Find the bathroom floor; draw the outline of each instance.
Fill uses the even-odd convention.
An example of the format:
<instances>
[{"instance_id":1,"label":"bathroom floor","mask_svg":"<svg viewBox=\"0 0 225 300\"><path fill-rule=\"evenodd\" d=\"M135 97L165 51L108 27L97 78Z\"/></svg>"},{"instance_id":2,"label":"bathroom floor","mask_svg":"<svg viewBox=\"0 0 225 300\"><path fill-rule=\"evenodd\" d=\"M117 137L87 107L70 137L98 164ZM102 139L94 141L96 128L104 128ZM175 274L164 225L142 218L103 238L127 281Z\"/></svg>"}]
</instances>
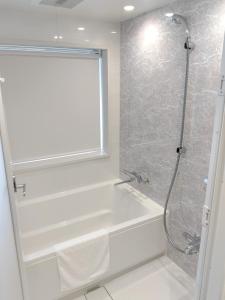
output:
<instances>
[{"instance_id":1,"label":"bathroom floor","mask_svg":"<svg viewBox=\"0 0 225 300\"><path fill-rule=\"evenodd\" d=\"M152 300L194 300L194 289L195 291L194 281L174 263L168 258L164 256L134 270L122 276L115 279L108 283L103 287L96 290L85 295L75 299L76 300Z\"/></svg>"}]
</instances>

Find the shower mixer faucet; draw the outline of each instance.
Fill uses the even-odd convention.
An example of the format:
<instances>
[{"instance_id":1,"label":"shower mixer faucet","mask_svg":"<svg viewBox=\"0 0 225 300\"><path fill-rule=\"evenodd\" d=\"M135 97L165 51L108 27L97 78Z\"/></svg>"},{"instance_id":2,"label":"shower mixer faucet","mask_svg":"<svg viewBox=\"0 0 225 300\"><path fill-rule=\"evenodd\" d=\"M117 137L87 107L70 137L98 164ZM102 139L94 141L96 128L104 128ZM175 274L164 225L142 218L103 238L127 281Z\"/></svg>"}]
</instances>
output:
<instances>
[{"instance_id":1,"label":"shower mixer faucet","mask_svg":"<svg viewBox=\"0 0 225 300\"><path fill-rule=\"evenodd\" d=\"M150 182L149 178L144 177L136 172L134 171L122 170L121 172L127 176L128 176L129 179L119 182L114 185L118 186L116 185L122 185L122 184L135 182L139 184L149 184Z\"/></svg>"},{"instance_id":2,"label":"shower mixer faucet","mask_svg":"<svg viewBox=\"0 0 225 300\"><path fill-rule=\"evenodd\" d=\"M185 248L185 252L187 255L191 255L198 254L200 249L201 237L199 235L195 234L193 235L187 232L184 232L183 235L188 244L189 245Z\"/></svg>"}]
</instances>

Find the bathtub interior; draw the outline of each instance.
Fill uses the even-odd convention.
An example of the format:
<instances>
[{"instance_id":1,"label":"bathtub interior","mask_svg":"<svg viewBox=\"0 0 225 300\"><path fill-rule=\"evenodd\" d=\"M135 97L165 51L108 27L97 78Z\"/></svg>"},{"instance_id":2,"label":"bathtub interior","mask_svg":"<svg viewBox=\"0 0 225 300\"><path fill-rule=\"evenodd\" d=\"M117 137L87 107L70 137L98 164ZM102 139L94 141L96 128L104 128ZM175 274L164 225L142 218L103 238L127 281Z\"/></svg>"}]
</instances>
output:
<instances>
[{"instance_id":1,"label":"bathtub interior","mask_svg":"<svg viewBox=\"0 0 225 300\"><path fill-rule=\"evenodd\" d=\"M128 185L119 186L115 186L114 182L106 182L99 184L62 193L52 195L17 203L20 223L20 231L24 261L29 261L36 257L54 252L54 245L65 242L79 237L101 229L116 230L130 225L141 220L162 216L162 208L154 202Z\"/></svg>"}]
</instances>

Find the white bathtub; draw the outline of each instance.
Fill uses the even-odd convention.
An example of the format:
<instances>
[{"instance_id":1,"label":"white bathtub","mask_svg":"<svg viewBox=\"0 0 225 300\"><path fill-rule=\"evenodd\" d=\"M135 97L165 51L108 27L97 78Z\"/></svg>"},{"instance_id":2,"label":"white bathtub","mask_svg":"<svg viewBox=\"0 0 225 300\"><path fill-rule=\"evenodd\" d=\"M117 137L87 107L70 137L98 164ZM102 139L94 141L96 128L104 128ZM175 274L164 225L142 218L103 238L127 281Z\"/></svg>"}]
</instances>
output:
<instances>
[{"instance_id":1,"label":"white bathtub","mask_svg":"<svg viewBox=\"0 0 225 300\"><path fill-rule=\"evenodd\" d=\"M109 270L104 279L109 278L147 260L152 259L164 253L166 246L162 223L163 209L154 202L128 185L115 187L113 182L105 182L100 184L74 190L32 200L18 204L18 208L20 224L24 263L26 267L28 282L29 300L48 300L59 299L65 295L61 294L56 257L54 250L55 245L98 230L108 228L110 239L110 252L111 258Z\"/></svg>"}]
</instances>

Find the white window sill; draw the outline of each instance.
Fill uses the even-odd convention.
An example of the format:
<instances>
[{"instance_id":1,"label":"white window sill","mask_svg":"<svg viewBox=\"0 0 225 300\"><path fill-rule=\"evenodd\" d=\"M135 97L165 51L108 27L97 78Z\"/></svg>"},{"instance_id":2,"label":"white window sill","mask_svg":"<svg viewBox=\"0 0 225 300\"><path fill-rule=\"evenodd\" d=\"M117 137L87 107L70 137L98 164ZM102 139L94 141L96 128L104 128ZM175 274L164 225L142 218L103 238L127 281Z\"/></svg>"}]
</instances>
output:
<instances>
[{"instance_id":1,"label":"white window sill","mask_svg":"<svg viewBox=\"0 0 225 300\"><path fill-rule=\"evenodd\" d=\"M84 152L66 154L52 157L49 157L37 159L26 161L16 162L12 162L12 166L14 171L18 173L26 172L31 171L36 169L40 169L59 166L78 162L91 160L96 159L106 158L110 156L105 152L98 149L96 150L87 150Z\"/></svg>"}]
</instances>

